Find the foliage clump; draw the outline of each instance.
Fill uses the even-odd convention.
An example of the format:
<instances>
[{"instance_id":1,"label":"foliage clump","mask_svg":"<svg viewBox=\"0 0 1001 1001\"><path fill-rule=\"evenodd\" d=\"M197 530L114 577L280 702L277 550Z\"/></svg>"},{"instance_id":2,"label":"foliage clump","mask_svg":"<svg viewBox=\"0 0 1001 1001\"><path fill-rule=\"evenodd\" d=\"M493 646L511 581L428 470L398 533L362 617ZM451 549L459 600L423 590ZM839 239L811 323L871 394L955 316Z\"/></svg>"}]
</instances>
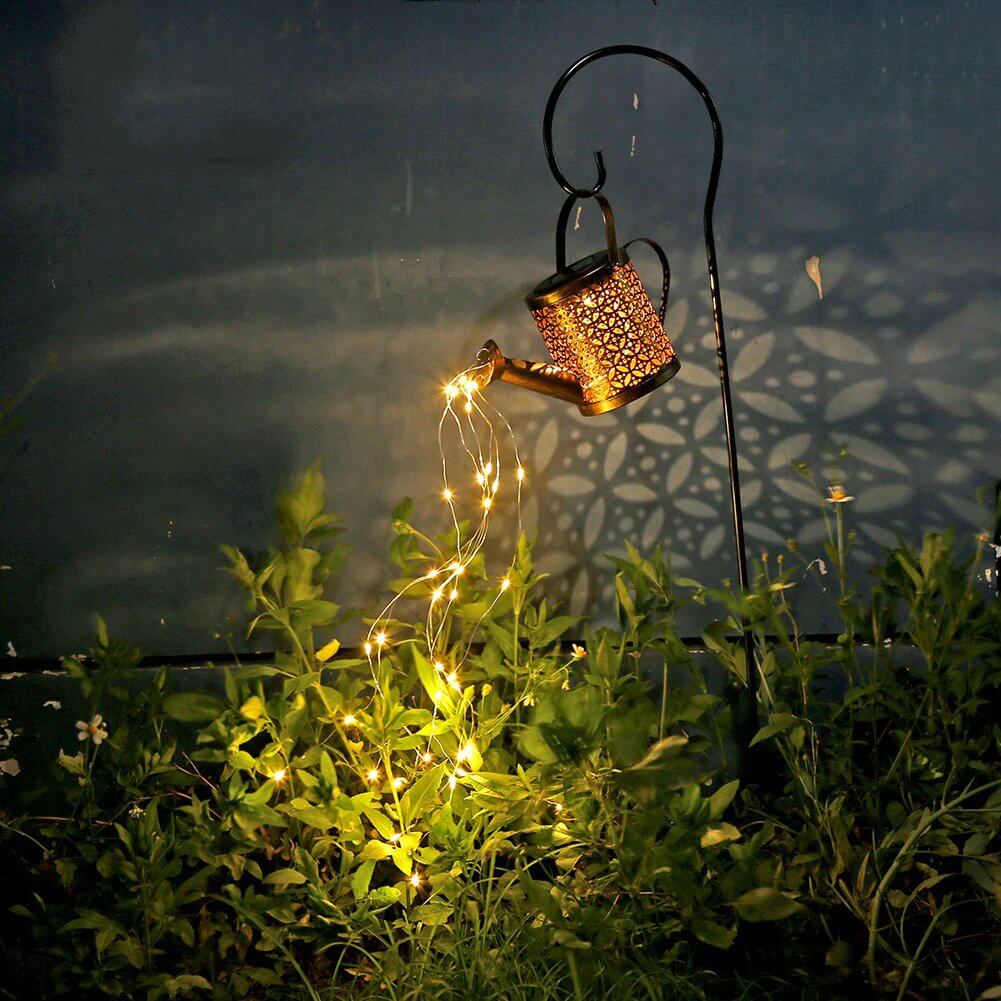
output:
<instances>
[{"instance_id":1,"label":"foliage clump","mask_svg":"<svg viewBox=\"0 0 1001 1001\"><path fill-rule=\"evenodd\" d=\"M446 624L450 662L435 661L423 622L392 621L381 657L337 657L342 610L324 595L345 561L337 518L326 511L321 473L312 468L277 499L278 544L257 557L224 546L230 571L247 596L250 632L273 632L274 661L229 668L222 696L172 690L166 671L137 687L138 652L100 628L89 656L66 661L92 708L77 755L59 754L62 808L55 816L4 819L4 871L12 875L3 937L15 963L13 996L207 997L328 996L483 998L822 996L834 987L899 997L970 997L996 986L987 978L998 957L1001 793L995 708L1001 674L1001 613L974 585L974 561L957 561L949 533L888 552L865 599L850 586L845 508L837 501L827 555L837 577L844 631L836 644L811 643L800 634L790 602L792 566L762 563L752 592L740 596L673 577L663 551L614 559L617 625L593 630L550 605L524 537L503 590L472 560ZM732 697L747 675L738 633L753 629L762 673L762 724L750 766L758 781L740 789L730 739ZM393 512L395 590L427 598L427 571L456 550L456 532L432 539L414 527L409 501ZM691 600L716 610L703 638L718 671L707 675L677 633L676 611ZM824 699L818 682L834 674L843 692Z\"/></svg>"}]
</instances>

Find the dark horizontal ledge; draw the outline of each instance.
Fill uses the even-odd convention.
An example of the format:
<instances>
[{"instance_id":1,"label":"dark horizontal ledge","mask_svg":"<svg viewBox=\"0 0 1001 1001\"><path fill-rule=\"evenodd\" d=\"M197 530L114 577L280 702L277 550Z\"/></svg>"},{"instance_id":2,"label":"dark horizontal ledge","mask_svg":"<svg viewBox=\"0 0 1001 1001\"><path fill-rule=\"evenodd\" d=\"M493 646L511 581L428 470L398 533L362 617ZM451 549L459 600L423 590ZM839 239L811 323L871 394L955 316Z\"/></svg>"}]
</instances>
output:
<instances>
[{"instance_id":1,"label":"dark horizontal ledge","mask_svg":"<svg viewBox=\"0 0 1001 1001\"><path fill-rule=\"evenodd\" d=\"M161 667L184 668L212 668L237 665L270 663L274 658L275 651L257 651L249 653L235 655L231 653L213 654L199 654L151 655L143 658L138 665L138 669L153 669ZM17 656L1 662L0 676L14 674L65 673L61 658L51 657L34 658ZM800 633L799 640L835 646L840 634L835 632ZM342 647L337 656L327 663L327 667L333 666L338 660L364 657L361 647ZM702 637L682 637L682 642L690 651L701 652L708 649Z\"/></svg>"}]
</instances>

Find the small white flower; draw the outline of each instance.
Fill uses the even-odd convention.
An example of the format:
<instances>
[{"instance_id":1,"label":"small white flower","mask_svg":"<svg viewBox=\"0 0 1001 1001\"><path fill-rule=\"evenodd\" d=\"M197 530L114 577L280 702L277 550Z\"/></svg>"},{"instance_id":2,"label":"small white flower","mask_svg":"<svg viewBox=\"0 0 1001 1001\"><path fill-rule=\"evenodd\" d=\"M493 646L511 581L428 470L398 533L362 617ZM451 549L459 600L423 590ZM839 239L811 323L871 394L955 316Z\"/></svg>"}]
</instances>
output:
<instances>
[{"instance_id":1,"label":"small white flower","mask_svg":"<svg viewBox=\"0 0 1001 1001\"><path fill-rule=\"evenodd\" d=\"M14 758L11 758L0 761L0 773L2 773L13 777L19 774L20 770L20 766L18 760Z\"/></svg>"},{"instance_id":2,"label":"small white flower","mask_svg":"<svg viewBox=\"0 0 1001 1001\"><path fill-rule=\"evenodd\" d=\"M15 648L12 642L8 640L7 647L7 655L11 657L17 657L17 653Z\"/></svg>"},{"instance_id":3,"label":"small white flower","mask_svg":"<svg viewBox=\"0 0 1001 1001\"><path fill-rule=\"evenodd\" d=\"M833 504L841 504L850 502L855 500L854 496L848 495L841 484L836 484L828 487L828 493L827 502Z\"/></svg>"},{"instance_id":4,"label":"small white flower","mask_svg":"<svg viewBox=\"0 0 1001 1001\"><path fill-rule=\"evenodd\" d=\"M61 702L57 700L48 700L43 703L43 707L51 708L59 711L62 707Z\"/></svg>"},{"instance_id":5,"label":"small white flower","mask_svg":"<svg viewBox=\"0 0 1001 1001\"><path fill-rule=\"evenodd\" d=\"M107 730L103 728L103 718L100 714L96 714L89 723L83 720L77 721L76 725L78 740L83 741L90 739L96 745L100 745L108 736Z\"/></svg>"}]
</instances>

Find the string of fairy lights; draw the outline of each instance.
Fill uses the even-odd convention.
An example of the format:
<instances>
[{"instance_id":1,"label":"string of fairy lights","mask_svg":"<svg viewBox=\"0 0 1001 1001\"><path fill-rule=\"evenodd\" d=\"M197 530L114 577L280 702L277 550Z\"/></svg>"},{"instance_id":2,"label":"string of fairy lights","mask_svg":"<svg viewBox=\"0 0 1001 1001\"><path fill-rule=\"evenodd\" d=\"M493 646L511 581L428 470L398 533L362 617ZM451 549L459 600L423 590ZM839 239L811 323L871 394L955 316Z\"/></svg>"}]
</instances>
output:
<instances>
[{"instance_id":1,"label":"string of fairy lights","mask_svg":"<svg viewBox=\"0 0 1001 1001\"><path fill-rule=\"evenodd\" d=\"M398 591L373 620L362 647L377 686L379 669L392 641L389 631L395 607L402 600L417 597L414 591L427 591L425 635L429 657L441 686L434 694L432 722L437 718L447 691L463 692L462 670L470 653L478 628L512 585L513 558L497 578L493 596L476 621L465 627L457 643L449 649L452 627L451 611L461 595L469 569L483 550L498 502L509 489L513 497L518 536L522 528L521 496L526 476L511 423L479 392L489 381L489 361L480 359L447 382L443 388L444 403L437 430L441 470L441 499L447 506L454 533L455 551ZM468 736L460 740L449 782L452 790L466 772L464 767L475 751ZM453 449L468 460L472 491L462 489L459 478L450 474L448 455ZM417 752L417 765L426 767L434 761L432 725L425 746ZM465 508L475 503L476 526L463 535ZM364 776L370 785L382 781L382 770L373 768ZM401 789L406 781L399 776L390 781L394 791ZM472 700L463 700L464 725ZM513 460L513 473L506 473L506 456ZM342 720L347 726L357 723L353 715Z\"/></svg>"},{"instance_id":2,"label":"string of fairy lights","mask_svg":"<svg viewBox=\"0 0 1001 1001\"><path fill-rule=\"evenodd\" d=\"M399 590L372 621L362 647L377 691L380 685L380 666L393 642L390 632L395 606L406 598L421 598L412 592L422 589L427 593L425 636L429 658L440 686L434 693L431 725L427 727L427 741L415 751L415 768L428 768L434 761L434 724L443 705L455 705L444 697L450 691L463 694L462 671L480 627L512 585L515 554L488 592L493 595L477 619L463 626L457 642L451 645L452 623L450 615L487 540L491 518L497 511L499 498L509 493L513 496L518 539L522 532L522 493L526 478L513 429L504 415L487 401L481 392L490 381L491 362L481 354L474 363L443 385L444 404L437 430L442 482L441 499L447 504L455 539L454 551ZM458 704L462 712L459 726L463 728L451 766L447 785L454 791L478 752L473 742L472 698L463 697ZM395 799L409 781L401 775L393 775L389 752L382 751L383 767L368 765L351 751L361 778L374 788L386 781ZM460 478L451 479L447 455L451 448L468 460L473 489L460 487ZM362 726L362 721L351 712L339 719L342 736ZM479 519L474 528L463 536L464 508L474 504ZM422 886L421 873L415 869L407 880L415 890ZM278 785L289 777L285 766L271 775ZM575 645L567 664L584 656L584 649ZM527 691L515 697L515 703L534 704ZM506 454L514 464L513 472L505 472ZM388 840L399 843L402 833L396 832Z\"/></svg>"}]
</instances>

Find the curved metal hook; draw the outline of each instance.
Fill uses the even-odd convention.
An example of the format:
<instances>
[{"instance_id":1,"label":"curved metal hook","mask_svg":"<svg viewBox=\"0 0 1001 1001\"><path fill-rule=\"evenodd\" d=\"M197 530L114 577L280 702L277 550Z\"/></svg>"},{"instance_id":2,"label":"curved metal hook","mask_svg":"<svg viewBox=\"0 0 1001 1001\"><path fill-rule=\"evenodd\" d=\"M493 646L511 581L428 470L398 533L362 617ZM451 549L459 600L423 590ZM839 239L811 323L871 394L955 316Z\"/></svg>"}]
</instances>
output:
<instances>
[{"instance_id":1,"label":"curved metal hook","mask_svg":"<svg viewBox=\"0 0 1001 1001\"><path fill-rule=\"evenodd\" d=\"M569 81L582 69L589 64L605 57L617 55L637 55L653 59L674 69L686 79L702 98L710 117L714 138L714 151L705 211L710 214L715 198L722 158L722 130L717 111L707 88L698 76L682 62L664 52L644 46L630 45L618 45L601 48L586 54L565 70L554 86L545 107L543 129L544 145L548 164L554 177L564 191L579 198L591 197L601 191L608 177L601 150L593 152L598 172L597 182L590 188L577 188L569 182L559 165L553 147L552 128L557 104Z\"/></svg>"}]
</instances>

